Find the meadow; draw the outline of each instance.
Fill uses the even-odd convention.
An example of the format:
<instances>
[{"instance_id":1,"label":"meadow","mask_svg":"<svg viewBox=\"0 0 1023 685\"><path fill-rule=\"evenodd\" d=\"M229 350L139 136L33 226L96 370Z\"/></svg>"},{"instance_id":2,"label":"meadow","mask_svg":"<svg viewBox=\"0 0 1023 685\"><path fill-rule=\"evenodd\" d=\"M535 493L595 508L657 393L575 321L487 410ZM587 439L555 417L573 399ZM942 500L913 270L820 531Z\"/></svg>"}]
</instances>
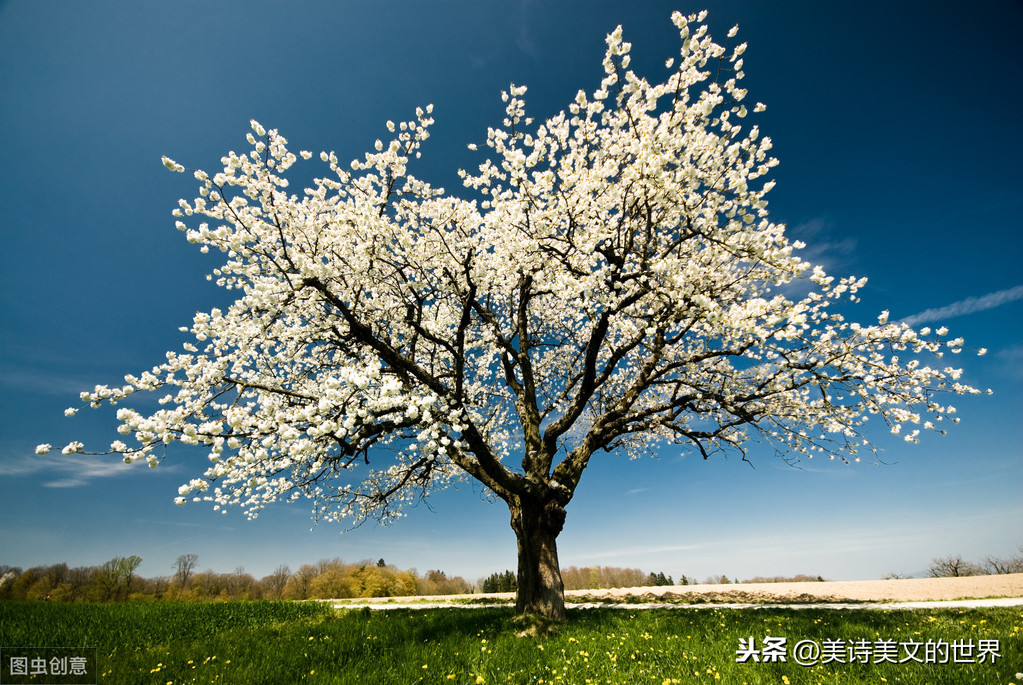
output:
<instances>
[{"instance_id":1,"label":"meadow","mask_svg":"<svg viewBox=\"0 0 1023 685\"><path fill-rule=\"evenodd\" d=\"M326 602L274 602L72 604L0 601L0 649L19 647L95 647L99 683L241 683L441 683L481 685L503 683L788 683L984 683L1019 684L1015 674L1023 669L1023 607L973 609L915 610L723 609L717 608L649 610L622 608L570 610L570 621L552 634L521 638L511 608L409 610L338 610ZM813 642L823 650L811 666L795 663L797 642L809 650L799 660L811 662ZM781 650L764 649L767 636L787 639ZM743 650L756 652L740 663Z\"/></svg>"}]
</instances>

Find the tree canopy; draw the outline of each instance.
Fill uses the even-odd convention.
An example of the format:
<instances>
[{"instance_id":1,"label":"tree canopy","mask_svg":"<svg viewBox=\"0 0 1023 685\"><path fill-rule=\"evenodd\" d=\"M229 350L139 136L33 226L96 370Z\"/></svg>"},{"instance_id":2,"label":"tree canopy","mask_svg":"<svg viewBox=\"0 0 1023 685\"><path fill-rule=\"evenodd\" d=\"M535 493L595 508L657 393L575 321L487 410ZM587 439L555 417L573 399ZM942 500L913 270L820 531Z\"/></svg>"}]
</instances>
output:
<instances>
[{"instance_id":1,"label":"tree canopy","mask_svg":"<svg viewBox=\"0 0 1023 685\"><path fill-rule=\"evenodd\" d=\"M169 442L207 446L210 464L205 472L181 487L178 501L210 499L217 507L240 506L254 517L267 503L308 497L318 519L392 521L405 505L457 479L474 478L509 505L519 544L519 608L558 615L560 579L554 542L590 457L601 450L635 457L673 443L707 457L722 451L746 456L751 444L768 444L788 459L825 455L853 461L873 449L860 430L869 414L877 415L908 442L956 417L942 396L978 392L959 381L959 369L921 362L920 353L960 352L963 340L889 321L885 312L871 325L848 322L836 305L861 290L866 279L833 277L803 259L767 210L771 141L749 117L764 108L742 89L744 43L715 44L700 16L674 14L681 54L666 61L667 78L653 83L634 73L620 27L608 36L603 80L592 94L580 90L568 108L537 125L526 115L525 86L509 86L503 125L489 129L477 171L460 171L463 193L453 194L411 174L433 123L431 105L406 122L385 124L392 138L344 167L333 152L319 153L330 172L299 191L290 187L289 172L311 152L292 153L284 136L253 121L247 153L225 155L221 172L195 171L200 196L179 203L177 225L192 243L224 252L225 261L210 277L238 297L228 309L198 313L188 331L195 339L151 370L81 394L88 405L120 404L140 390L164 393L162 410L118 409L119 431L135 443L113 442L110 451L155 465ZM543 603L526 601L538 586L550 595ZM186 170L165 157L168 169Z\"/></svg>"}]
</instances>

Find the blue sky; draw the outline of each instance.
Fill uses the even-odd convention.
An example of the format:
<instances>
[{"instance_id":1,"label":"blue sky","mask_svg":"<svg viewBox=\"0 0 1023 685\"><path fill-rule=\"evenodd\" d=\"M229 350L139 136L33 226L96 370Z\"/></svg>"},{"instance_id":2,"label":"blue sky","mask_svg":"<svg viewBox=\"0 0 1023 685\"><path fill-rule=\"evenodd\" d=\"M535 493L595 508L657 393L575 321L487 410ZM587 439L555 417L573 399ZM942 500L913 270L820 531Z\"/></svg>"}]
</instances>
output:
<instances>
[{"instance_id":1,"label":"blue sky","mask_svg":"<svg viewBox=\"0 0 1023 685\"><path fill-rule=\"evenodd\" d=\"M206 504L173 505L178 485L201 473L205 453L179 448L156 470L95 457L34 456L34 445L79 440L98 449L117 437L109 409L62 416L81 391L151 367L182 342L178 329L198 311L227 304L226 294L204 280L216 261L187 244L170 214L179 197L194 197L194 179L164 169L162 154L190 167L214 169L228 149L242 150L250 118L281 130L295 149L336 150L342 159L358 158L386 133L384 121L410 119L416 107L433 103L436 122L417 175L450 189L459 188L455 171L476 159L465 149L504 116L499 92L511 82L528 85L527 106L537 119L555 114L581 89L599 86L605 35L622 23L636 70L658 78L678 47L670 12L709 9L710 32L720 39L738 22L750 97L769 106L757 121L780 159L770 211L829 273L870 278L853 318L871 323L882 309L924 325L945 325L987 356L961 355L966 380L995 394L956 401L962 421L944 438L928 434L916 447L878 432L885 465L822 463L790 468L765 449L751 452L755 470L737 458L704 460L672 450L635 462L610 454L590 462L559 541L562 565L615 565L696 577L815 574L836 579L877 578L888 572L920 573L935 555L1010 556L1023 544L1023 268L1023 93L1023 5L1012 0L825 3L815 1L643 2L73 2L0 1L0 232L0 565L98 564L117 555L140 554L142 576L168 575L177 555L197 552L202 569L266 574L282 562L294 567L323 558L374 559L474 578L515 566L515 544L503 503L486 503L478 486L444 491L388 529L370 524L345 535L332 525L312 526L307 505L271 507L254 523L235 510L223 516Z\"/></svg>"}]
</instances>

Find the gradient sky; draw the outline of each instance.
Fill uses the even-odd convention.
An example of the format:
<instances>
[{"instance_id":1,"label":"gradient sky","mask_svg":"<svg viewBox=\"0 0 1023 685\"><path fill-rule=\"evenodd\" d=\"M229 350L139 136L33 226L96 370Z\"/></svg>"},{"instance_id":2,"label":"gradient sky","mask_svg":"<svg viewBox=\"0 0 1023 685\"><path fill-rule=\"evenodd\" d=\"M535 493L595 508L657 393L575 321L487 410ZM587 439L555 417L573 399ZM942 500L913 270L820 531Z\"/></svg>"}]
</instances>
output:
<instances>
[{"instance_id":1,"label":"gradient sky","mask_svg":"<svg viewBox=\"0 0 1023 685\"><path fill-rule=\"evenodd\" d=\"M1023 542L1023 115L1023 6L1016 0L881 2L760 1L698 2L74 2L0 1L0 286L0 565L95 565L119 555L139 554L141 576L168 575L178 554L197 553L200 569L266 574L283 562L294 568L324 558L371 559L473 579L515 566L515 544L503 503L487 503L478 485L443 491L390 528L369 524L344 535L333 525L313 526L307 505L271 507L256 521L203 504L173 505L178 485L201 473L206 452L177 446L158 470L97 457L32 454L35 444L81 441L98 450L117 438L112 410L63 415L81 391L151 367L183 341L177 330L198 311L227 305L227 294L204 280L216 261L187 244L170 214L179 197L195 198L195 179L166 171L160 157L215 171L228 149L243 150L250 118L279 129L295 149L336 150L341 159L359 157L386 133L384 121L410 119L416 107L434 103L435 124L416 175L455 191L457 168L479 160L465 148L504 116L499 92L511 82L528 85L527 107L540 120L566 107L578 89L599 86L605 35L622 23L636 71L660 78L679 44L669 13L709 8L711 33L720 40L738 22L751 100L768 104L757 123L775 142L777 188L770 194L772 218L809 245L805 254L835 276L856 275L871 279L853 318L870 324L883 308L894 318L948 328L987 356L960 355L966 381L995 393L956 401L962 422L943 438L929 433L914 447L876 428L885 464L822 462L789 467L766 449L751 451L755 470L737 458L704 460L673 448L637 462L613 454L593 458L559 539L562 566L614 565L694 577L817 574L834 579L878 578L889 572L920 573L936 555L1011 556Z\"/></svg>"}]
</instances>

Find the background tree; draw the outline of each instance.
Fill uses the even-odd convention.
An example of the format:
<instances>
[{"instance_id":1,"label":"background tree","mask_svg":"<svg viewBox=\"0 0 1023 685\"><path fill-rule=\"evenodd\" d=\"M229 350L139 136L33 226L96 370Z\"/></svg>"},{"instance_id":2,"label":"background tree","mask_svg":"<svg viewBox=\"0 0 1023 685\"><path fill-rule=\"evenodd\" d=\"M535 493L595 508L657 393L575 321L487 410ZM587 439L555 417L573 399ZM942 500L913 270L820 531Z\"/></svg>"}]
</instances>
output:
<instances>
[{"instance_id":1,"label":"background tree","mask_svg":"<svg viewBox=\"0 0 1023 685\"><path fill-rule=\"evenodd\" d=\"M492 574L483 580L480 585L481 592L486 593L515 592L516 588L516 579L515 574L509 570L502 573L496 573Z\"/></svg>"},{"instance_id":2,"label":"background tree","mask_svg":"<svg viewBox=\"0 0 1023 685\"><path fill-rule=\"evenodd\" d=\"M341 564L338 559L336 563L331 565L312 578L309 585L309 598L348 598L361 596L360 582L355 573L357 569Z\"/></svg>"},{"instance_id":3,"label":"background tree","mask_svg":"<svg viewBox=\"0 0 1023 685\"><path fill-rule=\"evenodd\" d=\"M198 560L198 555L193 553L179 555L173 565L175 571L174 576L175 583L179 589L183 591L187 589Z\"/></svg>"},{"instance_id":4,"label":"background tree","mask_svg":"<svg viewBox=\"0 0 1023 685\"><path fill-rule=\"evenodd\" d=\"M286 584L284 589L283 596L288 599L306 599L310 597L310 587L313 580L320 572L316 567L310 564L303 564L289 579Z\"/></svg>"},{"instance_id":5,"label":"background tree","mask_svg":"<svg viewBox=\"0 0 1023 685\"><path fill-rule=\"evenodd\" d=\"M137 570L142 561L141 557L137 555L129 555L131 556L117 558L117 574L124 587L123 594L123 598L126 599L130 596L132 584Z\"/></svg>"},{"instance_id":6,"label":"background tree","mask_svg":"<svg viewBox=\"0 0 1023 685\"><path fill-rule=\"evenodd\" d=\"M35 575L35 580L27 590L26 598L33 600L45 600L64 601L65 590L62 586L68 577L69 571L67 564L62 563L39 569Z\"/></svg>"},{"instance_id":7,"label":"background tree","mask_svg":"<svg viewBox=\"0 0 1023 685\"><path fill-rule=\"evenodd\" d=\"M278 599L282 598L284 590L291 576L291 569L286 565L282 564L275 569L271 574L262 578L260 582L263 588L263 592L266 597L273 599Z\"/></svg>"},{"instance_id":8,"label":"background tree","mask_svg":"<svg viewBox=\"0 0 1023 685\"><path fill-rule=\"evenodd\" d=\"M393 583L393 596L414 596L417 592L417 578L413 570L406 570L398 572L395 576Z\"/></svg>"},{"instance_id":9,"label":"background tree","mask_svg":"<svg viewBox=\"0 0 1023 685\"><path fill-rule=\"evenodd\" d=\"M645 572L637 568L605 567L600 566L579 568L572 566L563 569L561 574L565 590L617 588L631 587L654 586L658 584L658 574Z\"/></svg>"},{"instance_id":10,"label":"background tree","mask_svg":"<svg viewBox=\"0 0 1023 685\"><path fill-rule=\"evenodd\" d=\"M17 574L12 579L7 575L8 581L3 585L4 595L5 598L16 599L27 599L30 590L45 573L45 567L33 567L23 571L16 568L8 572L11 575Z\"/></svg>"},{"instance_id":11,"label":"background tree","mask_svg":"<svg viewBox=\"0 0 1023 685\"><path fill-rule=\"evenodd\" d=\"M977 565L965 560L959 555L948 555L950 556L936 558L931 561L928 572L931 577L958 577L980 575L984 573Z\"/></svg>"},{"instance_id":12,"label":"background tree","mask_svg":"<svg viewBox=\"0 0 1023 685\"><path fill-rule=\"evenodd\" d=\"M15 583L23 572L21 568L2 564L0 567L0 599L5 599L12 598L12 590Z\"/></svg>"},{"instance_id":13,"label":"background tree","mask_svg":"<svg viewBox=\"0 0 1023 685\"><path fill-rule=\"evenodd\" d=\"M720 575L712 575L707 577L703 582L703 584L731 584L732 581L725 575L724 574Z\"/></svg>"},{"instance_id":14,"label":"background tree","mask_svg":"<svg viewBox=\"0 0 1023 685\"><path fill-rule=\"evenodd\" d=\"M234 573L224 576L226 583L225 593L230 600L242 600L259 599L261 596L260 589L254 577L250 574L246 573L243 566L240 566L235 569Z\"/></svg>"},{"instance_id":15,"label":"background tree","mask_svg":"<svg viewBox=\"0 0 1023 685\"><path fill-rule=\"evenodd\" d=\"M131 562L126 561L127 558L117 556L93 569L90 584L90 595L92 600L106 602L118 599L118 590L124 583L127 577L127 572ZM136 569L138 564L134 564ZM123 597L127 597L126 592ZM133 567L132 576L134 571Z\"/></svg>"},{"instance_id":16,"label":"background tree","mask_svg":"<svg viewBox=\"0 0 1023 685\"><path fill-rule=\"evenodd\" d=\"M1008 558L1004 558L992 556L988 556L983 563L983 567L987 573L996 574L1023 573L1023 546L1020 546L1018 555Z\"/></svg>"},{"instance_id":17,"label":"background tree","mask_svg":"<svg viewBox=\"0 0 1023 685\"><path fill-rule=\"evenodd\" d=\"M564 597L556 541L583 473L599 450L637 457L666 442L687 446L703 457L734 451L746 459L750 443L764 442L789 459L820 454L852 460L869 447L859 429L867 414L879 414L895 433L912 442L955 412L939 400L940 392L974 392L952 367L931 368L916 353L960 350L963 341L889 322L883 312L876 325L849 324L835 306L861 289L863 279L834 279L801 259L767 212L771 141L744 119L762 105L747 106L741 83L745 43L727 48L712 41L700 17L674 14L682 48L662 81L653 83L634 74L620 27L608 36L603 81L591 95L581 90L565 111L536 126L525 114L524 87L509 87L504 125L487 131L487 155L476 173L460 172L470 199L452 196L409 173L432 124L429 106L412 121L386 125L395 137L343 169L333 153L320 153L331 172L299 192L289 190L288 170L298 161L281 135L253 121L248 154L227 154L221 173L196 172L200 196L175 210L180 217L206 217L193 227L177 222L190 241L222 251L227 259L210 277L239 296L229 309L197 314L189 330L196 340L150 371L82 394L87 404L121 403L139 389L162 392L166 407L149 413L121 406L119 432L136 442L115 441L110 451L155 465L170 442L208 446L211 466L180 489L179 503L194 499L242 507L253 517L269 502L309 497L316 519L392 521L405 505L459 478L475 478L508 506L518 549L517 610L564 618Z\"/></svg>"}]
</instances>

